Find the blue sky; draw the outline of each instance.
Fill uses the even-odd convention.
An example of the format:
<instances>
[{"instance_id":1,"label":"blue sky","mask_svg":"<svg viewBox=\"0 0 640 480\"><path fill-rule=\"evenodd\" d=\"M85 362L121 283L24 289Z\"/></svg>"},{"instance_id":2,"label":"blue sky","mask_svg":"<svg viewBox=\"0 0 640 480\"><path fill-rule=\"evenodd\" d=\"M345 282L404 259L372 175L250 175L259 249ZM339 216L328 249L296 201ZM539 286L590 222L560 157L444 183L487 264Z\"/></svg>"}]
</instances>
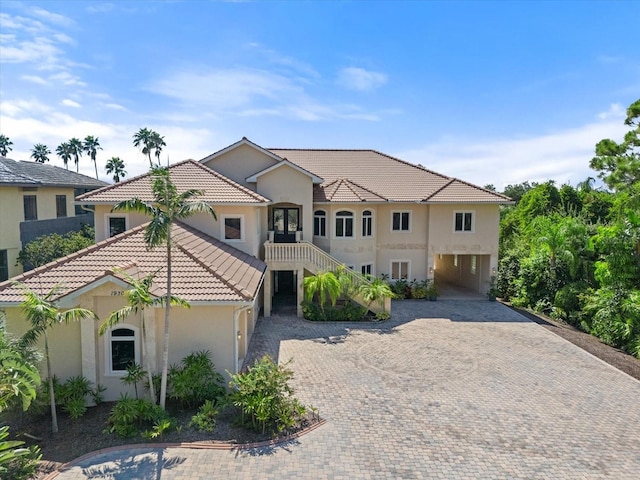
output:
<instances>
[{"instance_id":1,"label":"blue sky","mask_svg":"<svg viewBox=\"0 0 640 480\"><path fill-rule=\"evenodd\" d=\"M33 144L44 143L51 149L72 137L98 136L103 147L97 158L100 174L105 180L104 163L113 155L124 159L129 175L143 173L149 162L132 146L131 137L141 126L157 130L168 143L161 160L199 159L246 136L264 147L375 149L480 185L491 183L502 189L505 184L551 179L575 183L595 174L587 167L597 141L607 136L619 140L626 130L623 124L625 107L640 97L640 38L633 22L640 17L640 1L559 1L333 2L110 1L2 1L0 5L0 131L14 142L11 158L28 159ZM81 172L94 176L92 163L82 158ZM52 164L63 166L60 159L51 154Z\"/></svg>"}]
</instances>

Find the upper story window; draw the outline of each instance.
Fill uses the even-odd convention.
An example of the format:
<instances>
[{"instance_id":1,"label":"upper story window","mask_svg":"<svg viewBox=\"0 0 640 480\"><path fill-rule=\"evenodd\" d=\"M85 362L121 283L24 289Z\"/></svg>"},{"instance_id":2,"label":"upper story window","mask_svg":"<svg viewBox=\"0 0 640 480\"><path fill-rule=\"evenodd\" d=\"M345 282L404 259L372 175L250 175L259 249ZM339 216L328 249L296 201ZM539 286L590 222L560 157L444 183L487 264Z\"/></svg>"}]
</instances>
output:
<instances>
[{"instance_id":1,"label":"upper story window","mask_svg":"<svg viewBox=\"0 0 640 480\"><path fill-rule=\"evenodd\" d=\"M369 237L373 236L373 213L369 210L365 210L362 214L362 237Z\"/></svg>"},{"instance_id":2,"label":"upper story window","mask_svg":"<svg viewBox=\"0 0 640 480\"><path fill-rule=\"evenodd\" d=\"M8 253L6 249L2 249L4 250L0 250L0 282L7 280L8 280L9 277L8 272L9 263L8 265Z\"/></svg>"},{"instance_id":3,"label":"upper story window","mask_svg":"<svg viewBox=\"0 0 640 480\"><path fill-rule=\"evenodd\" d=\"M131 326L122 325L111 330L108 335L106 352L107 356L107 373L114 375L125 374L128 366L134 363L139 363L138 333L136 328Z\"/></svg>"},{"instance_id":4,"label":"upper story window","mask_svg":"<svg viewBox=\"0 0 640 480\"><path fill-rule=\"evenodd\" d=\"M403 212L392 212L392 231L406 231L406 232L410 231L410 212L405 211Z\"/></svg>"},{"instance_id":5,"label":"upper story window","mask_svg":"<svg viewBox=\"0 0 640 480\"><path fill-rule=\"evenodd\" d=\"M326 237L326 212L323 210L316 210L314 213L314 236Z\"/></svg>"},{"instance_id":6,"label":"upper story window","mask_svg":"<svg viewBox=\"0 0 640 480\"><path fill-rule=\"evenodd\" d=\"M27 221L38 220L37 209L37 199L36 195L24 195L23 199L24 209L24 220Z\"/></svg>"},{"instance_id":7,"label":"upper story window","mask_svg":"<svg viewBox=\"0 0 640 480\"><path fill-rule=\"evenodd\" d=\"M106 230L107 238L112 237L121 233L125 232L127 229L127 215L108 215L106 218Z\"/></svg>"},{"instance_id":8,"label":"upper story window","mask_svg":"<svg viewBox=\"0 0 640 480\"><path fill-rule=\"evenodd\" d=\"M348 211L338 211L336 215L335 236L345 238L354 236L353 227L353 213Z\"/></svg>"},{"instance_id":9,"label":"upper story window","mask_svg":"<svg viewBox=\"0 0 640 480\"><path fill-rule=\"evenodd\" d=\"M454 232L474 232L474 227L473 212L454 212Z\"/></svg>"},{"instance_id":10,"label":"upper story window","mask_svg":"<svg viewBox=\"0 0 640 480\"><path fill-rule=\"evenodd\" d=\"M239 215L232 215L226 216L225 214L222 218L222 226L223 230L222 235L224 240L231 241L244 241L244 217Z\"/></svg>"},{"instance_id":11,"label":"upper story window","mask_svg":"<svg viewBox=\"0 0 640 480\"><path fill-rule=\"evenodd\" d=\"M57 218L66 217L67 217L67 206L66 195L56 195L56 214Z\"/></svg>"}]
</instances>

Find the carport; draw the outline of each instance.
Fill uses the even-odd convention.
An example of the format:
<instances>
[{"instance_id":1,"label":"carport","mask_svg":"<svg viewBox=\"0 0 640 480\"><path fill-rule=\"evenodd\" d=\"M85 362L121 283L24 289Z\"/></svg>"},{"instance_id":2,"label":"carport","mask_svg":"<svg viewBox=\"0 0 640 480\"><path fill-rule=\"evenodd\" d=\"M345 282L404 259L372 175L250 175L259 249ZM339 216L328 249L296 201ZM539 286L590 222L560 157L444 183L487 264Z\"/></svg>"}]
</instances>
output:
<instances>
[{"instance_id":1,"label":"carport","mask_svg":"<svg viewBox=\"0 0 640 480\"><path fill-rule=\"evenodd\" d=\"M434 260L434 278L442 294L447 291L450 293L454 292L457 296L463 296L465 291L471 294L476 294L472 296L477 298L477 294L483 294L488 290L490 284L492 272L491 271L490 255L454 254L436 254Z\"/></svg>"}]
</instances>

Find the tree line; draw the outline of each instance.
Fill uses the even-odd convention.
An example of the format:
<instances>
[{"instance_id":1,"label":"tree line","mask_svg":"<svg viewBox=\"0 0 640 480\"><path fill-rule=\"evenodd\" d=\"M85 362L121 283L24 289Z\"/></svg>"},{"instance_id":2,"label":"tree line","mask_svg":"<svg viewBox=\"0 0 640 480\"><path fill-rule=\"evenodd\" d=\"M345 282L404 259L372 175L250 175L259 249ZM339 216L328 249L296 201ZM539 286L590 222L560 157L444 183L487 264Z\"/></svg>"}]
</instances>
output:
<instances>
[{"instance_id":1,"label":"tree line","mask_svg":"<svg viewBox=\"0 0 640 480\"><path fill-rule=\"evenodd\" d=\"M56 155L62 160L67 171L72 160L75 165L78 173L81 156L85 153L94 164L96 180L98 179L97 152L102 149L98 137L88 134L83 141L75 137L58 145L55 150ZM166 144L163 137L157 132L146 127L141 129L133 135L133 146L139 149L149 160L150 168L153 168L152 153L159 164L162 149ZM106 173L111 176L116 184L127 175L125 163L121 158L114 156L107 160L105 167ZM30 158L39 163L44 163L51 161L49 157L52 153L48 146L42 143L37 143L32 147ZM0 134L0 156L6 157L12 149L13 143L5 134Z\"/></svg>"},{"instance_id":2,"label":"tree line","mask_svg":"<svg viewBox=\"0 0 640 480\"><path fill-rule=\"evenodd\" d=\"M553 181L508 185L503 193L516 201L515 205L502 208L500 227L500 266L498 274L498 288L501 296L515 305L535 309L593 334L606 343L624 350L640 358L640 99L629 106L625 124L631 128L620 143L610 139L602 139L596 146L590 166L604 183L605 188L594 188L595 179L590 177L575 186L565 184L558 187Z\"/></svg>"}]
</instances>

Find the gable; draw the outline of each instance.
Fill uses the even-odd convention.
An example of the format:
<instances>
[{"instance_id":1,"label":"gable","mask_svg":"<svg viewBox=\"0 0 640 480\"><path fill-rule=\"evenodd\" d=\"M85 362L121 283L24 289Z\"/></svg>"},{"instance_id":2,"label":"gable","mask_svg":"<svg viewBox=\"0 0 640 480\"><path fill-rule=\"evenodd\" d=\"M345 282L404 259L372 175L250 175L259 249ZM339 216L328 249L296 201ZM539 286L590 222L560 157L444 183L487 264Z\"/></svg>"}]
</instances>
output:
<instances>
[{"instance_id":1,"label":"gable","mask_svg":"<svg viewBox=\"0 0 640 480\"><path fill-rule=\"evenodd\" d=\"M252 183L247 182L247 178L270 167L275 165L280 161L277 156L256 146L248 141L244 140L234 145L201 160L203 164L240 184L249 188L253 187Z\"/></svg>"}]
</instances>

